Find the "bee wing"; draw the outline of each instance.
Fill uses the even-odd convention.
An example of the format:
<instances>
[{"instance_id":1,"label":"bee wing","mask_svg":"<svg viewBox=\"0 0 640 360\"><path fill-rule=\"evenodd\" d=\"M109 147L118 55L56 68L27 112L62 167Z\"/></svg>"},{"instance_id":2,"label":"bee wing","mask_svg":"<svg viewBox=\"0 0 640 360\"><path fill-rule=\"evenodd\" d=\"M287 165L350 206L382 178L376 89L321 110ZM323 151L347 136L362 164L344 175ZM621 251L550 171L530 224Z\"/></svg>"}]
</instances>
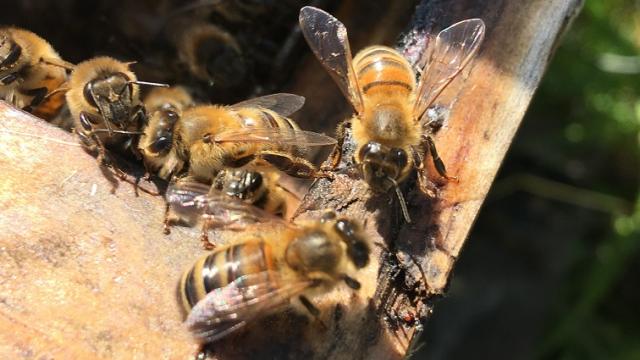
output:
<instances>
[{"instance_id":1,"label":"bee wing","mask_svg":"<svg viewBox=\"0 0 640 360\"><path fill-rule=\"evenodd\" d=\"M290 299L299 294L312 284L308 281L283 282L275 272L264 271L260 273L242 276L224 287L216 289L210 292L193 307L186 320L186 325L200 342L207 343L216 341L240 329L250 322L273 310L288 304Z\"/></svg>"},{"instance_id":2,"label":"bee wing","mask_svg":"<svg viewBox=\"0 0 640 360\"><path fill-rule=\"evenodd\" d=\"M348 39L346 27L337 19L324 11L314 7L306 6L300 10L299 21L302 32L309 46L323 66L325 67L340 89L351 103L358 114L363 112L363 101L355 72L352 63L352 56Z\"/></svg>"},{"instance_id":3,"label":"bee wing","mask_svg":"<svg viewBox=\"0 0 640 360\"><path fill-rule=\"evenodd\" d=\"M474 18L461 21L441 31L435 39L435 44L426 50L427 61L422 73L417 93L417 97L413 113L417 118L421 118L425 111L442 91L453 79L470 61L477 52L484 38L485 24L481 19Z\"/></svg>"},{"instance_id":4,"label":"bee wing","mask_svg":"<svg viewBox=\"0 0 640 360\"><path fill-rule=\"evenodd\" d=\"M230 196L209 186L190 179L182 179L170 185L166 193L166 200L173 212L192 221L199 215L218 227L233 227L242 228L251 224L270 222L269 223L289 226L284 220L263 210L243 201L236 197Z\"/></svg>"},{"instance_id":5,"label":"bee wing","mask_svg":"<svg viewBox=\"0 0 640 360\"><path fill-rule=\"evenodd\" d=\"M278 93L259 97L243 101L230 106L230 108L262 108L271 110L282 116L286 117L298 111L304 104L305 98L302 96L286 93Z\"/></svg>"},{"instance_id":6,"label":"bee wing","mask_svg":"<svg viewBox=\"0 0 640 360\"><path fill-rule=\"evenodd\" d=\"M167 204L175 213L187 219L191 222L204 213L200 205L204 196L209 192L210 186L198 182L190 179L181 179L176 182L172 182L168 187L165 196Z\"/></svg>"},{"instance_id":7,"label":"bee wing","mask_svg":"<svg viewBox=\"0 0 640 360\"><path fill-rule=\"evenodd\" d=\"M203 213L203 217L209 221L214 227L226 227L241 230L250 225L260 223L268 223L272 225L289 226L284 220L264 210L245 202L238 198L223 193L216 190L199 199Z\"/></svg>"},{"instance_id":8,"label":"bee wing","mask_svg":"<svg viewBox=\"0 0 640 360\"><path fill-rule=\"evenodd\" d=\"M321 146L334 145L338 142L334 138L314 132L296 129L266 128L245 127L245 128L230 130L219 133L214 136L214 142L260 142L275 143L283 145L293 145L302 147L311 146Z\"/></svg>"}]
</instances>

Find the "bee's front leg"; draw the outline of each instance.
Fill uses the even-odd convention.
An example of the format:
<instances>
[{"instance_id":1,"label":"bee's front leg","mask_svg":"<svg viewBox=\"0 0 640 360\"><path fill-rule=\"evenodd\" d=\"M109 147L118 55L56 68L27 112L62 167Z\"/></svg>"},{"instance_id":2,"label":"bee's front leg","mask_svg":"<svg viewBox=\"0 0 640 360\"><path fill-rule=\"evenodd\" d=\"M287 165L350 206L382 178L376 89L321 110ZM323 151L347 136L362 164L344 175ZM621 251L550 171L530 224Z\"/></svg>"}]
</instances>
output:
<instances>
[{"instance_id":1,"label":"bee's front leg","mask_svg":"<svg viewBox=\"0 0 640 360\"><path fill-rule=\"evenodd\" d=\"M321 178L333 178L333 173L322 169L318 169L309 161L303 158L295 156L285 152L275 151L263 151L258 154L259 158L267 162L279 170L293 177L308 179Z\"/></svg>"},{"instance_id":2,"label":"bee's front leg","mask_svg":"<svg viewBox=\"0 0 640 360\"><path fill-rule=\"evenodd\" d=\"M45 87L41 87L39 88L31 89L23 92L23 94L32 97L32 98L29 104L23 107L23 110L29 112L33 112L34 108L41 104L44 100L48 93L48 89Z\"/></svg>"},{"instance_id":3,"label":"bee's front leg","mask_svg":"<svg viewBox=\"0 0 640 360\"><path fill-rule=\"evenodd\" d=\"M452 181L459 182L458 178L453 176L448 176L445 165L441 158L438 155L435 143L432 137L428 135L423 136L423 140L426 144L429 154L433 161L433 163L437 171L441 176L447 180Z\"/></svg>"},{"instance_id":4,"label":"bee's front leg","mask_svg":"<svg viewBox=\"0 0 640 360\"><path fill-rule=\"evenodd\" d=\"M327 170L335 170L341 162L342 158L342 149L347 129L351 128L351 121L345 120L338 125L336 131L337 140L338 142L329 157L329 166Z\"/></svg>"}]
</instances>

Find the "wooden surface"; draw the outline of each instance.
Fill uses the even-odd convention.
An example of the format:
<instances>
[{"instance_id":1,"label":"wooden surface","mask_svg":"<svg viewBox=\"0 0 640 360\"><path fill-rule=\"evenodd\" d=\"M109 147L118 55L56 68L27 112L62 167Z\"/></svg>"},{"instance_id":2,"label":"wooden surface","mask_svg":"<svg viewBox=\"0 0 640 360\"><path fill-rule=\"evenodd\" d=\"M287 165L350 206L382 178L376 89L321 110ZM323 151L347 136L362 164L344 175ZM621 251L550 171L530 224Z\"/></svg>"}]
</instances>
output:
<instances>
[{"instance_id":1,"label":"wooden surface","mask_svg":"<svg viewBox=\"0 0 640 360\"><path fill-rule=\"evenodd\" d=\"M112 185L101 173L94 158L84 152L73 136L0 102L0 264L0 358L10 359L53 358L185 358L197 350L181 324L182 318L176 299L176 285L182 272L202 253L195 230L177 228L169 237L163 234L163 198L141 192L137 198L130 183L121 183L112 195Z\"/></svg>"},{"instance_id":2,"label":"wooden surface","mask_svg":"<svg viewBox=\"0 0 640 360\"><path fill-rule=\"evenodd\" d=\"M464 18L481 17L487 24L487 37L466 79L458 79L447 96L458 93L456 107L442 130L436 136L437 145L450 173L460 178L460 183L440 184L436 199L428 199L418 192L412 179L404 187L414 224L404 225L398 209L388 196L374 196L361 180L339 173L333 181L317 181L303 201L298 218L314 217L325 207L362 220L373 244L373 262L357 276L364 286L357 294L342 288L315 302L321 310L323 325L290 312L265 318L246 331L212 346L211 359L265 358L400 359L433 310L433 301L445 292L453 267L474 220L562 32L579 10L581 0L531 0L463 1L425 0L418 7L414 20L399 44L408 55L415 53L417 40ZM183 270L203 253L195 230L176 227L169 237L162 233L163 199L142 192L136 197L130 184L122 183L114 192L92 158L77 145L74 137L0 103L0 232L0 358L186 358L196 349L181 325L182 316L175 297L176 284ZM292 90L306 89L309 109L331 108L331 114L339 114L343 102L323 102L321 84L331 84L328 76L312 86L300 75ZM311 111L306 118L319 122L313 129L332 128L337 123ZM299 74L319 66L307 55ZM360 34L352 50L356 51L368 43ZM357 13L356 9L337 9L336 15ZM388 33L377 40L390 44ZM338 94L335 87L326 90Z\"/></svg>"}]
</instances>

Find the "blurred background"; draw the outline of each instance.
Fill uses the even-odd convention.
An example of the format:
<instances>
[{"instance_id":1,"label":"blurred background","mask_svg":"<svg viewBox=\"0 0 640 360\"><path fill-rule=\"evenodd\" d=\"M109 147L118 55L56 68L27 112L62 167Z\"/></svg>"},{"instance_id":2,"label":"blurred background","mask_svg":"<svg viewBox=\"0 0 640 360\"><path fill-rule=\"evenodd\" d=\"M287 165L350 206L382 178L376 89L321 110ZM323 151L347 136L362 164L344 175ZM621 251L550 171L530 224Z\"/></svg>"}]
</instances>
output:
<instances>
[{"instance_id":1,"label":"blurred background","mask_svg":"<svg viewBox=\"0 0 640 360\"><path fill-rule=\"evenodd\" d=\"M462 253L446 298L436 304L434 315L426 328L426 343L415 358L445 359L640 359L640 287L637 279L640 269L640 51L640 3L636 0L586 1L582 12L564 38L531 105Z\"/></svg>"}]
</instances>

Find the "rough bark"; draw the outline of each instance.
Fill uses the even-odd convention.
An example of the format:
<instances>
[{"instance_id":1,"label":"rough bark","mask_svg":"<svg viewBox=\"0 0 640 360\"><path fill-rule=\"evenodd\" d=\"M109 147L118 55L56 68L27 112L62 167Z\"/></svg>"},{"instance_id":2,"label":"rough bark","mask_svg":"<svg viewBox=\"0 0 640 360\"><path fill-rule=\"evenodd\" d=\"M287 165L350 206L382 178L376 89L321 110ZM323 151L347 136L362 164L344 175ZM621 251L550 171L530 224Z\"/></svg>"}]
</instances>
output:
<instances>
[{"instance_id":1,"label":"rough bark","mask_svg":"<svg viewBox=\"0 0 640 360\"><path fill-rule=\"evenodd\" d=\"M581 0L532 0L464 1L422 0L398 48L410 55L421 38L464 18L481 17L487 24L487 37L467 77L456 80L444 96L458 100L444 128L436 134L436 143L449 172L461 181L445 184L436 177L432 178L438 186L435 198L427 198L416 189L414 178L406 182L404 190L414 224L403 224L398 208L389 196L372 195L365 183L352 174L338 173L334 180L317 180L303 201L297 218L314 217L324 208L336 209L340 214L363 220L368 235L374 245L371 264L357 278L364 284L356 294L341 288L314 302L322 311L322 324L288 311L259 321L255 326L212 347L214 358L399 358L405 355L433 309L433 301L444 293L456 259L563 30L580 9ZM196 230L176 227L170 236L162 234L163 198L142 192L136 197L132 187L123 182L114 192L92 158L82 150L72 136L0 103L0 258L0 353L11 358L53 357L144 358L185 358L196 349L181 325L182 316L175 297L176 284L183 270L203 253ZM311 110L324 108L311 94L307 96ZM294 88L315 90L301 76ZM353 142L345 142L345 154L353 150ZM314 62L309 56L301 73Z\"/></svg>"}]
</instances>

